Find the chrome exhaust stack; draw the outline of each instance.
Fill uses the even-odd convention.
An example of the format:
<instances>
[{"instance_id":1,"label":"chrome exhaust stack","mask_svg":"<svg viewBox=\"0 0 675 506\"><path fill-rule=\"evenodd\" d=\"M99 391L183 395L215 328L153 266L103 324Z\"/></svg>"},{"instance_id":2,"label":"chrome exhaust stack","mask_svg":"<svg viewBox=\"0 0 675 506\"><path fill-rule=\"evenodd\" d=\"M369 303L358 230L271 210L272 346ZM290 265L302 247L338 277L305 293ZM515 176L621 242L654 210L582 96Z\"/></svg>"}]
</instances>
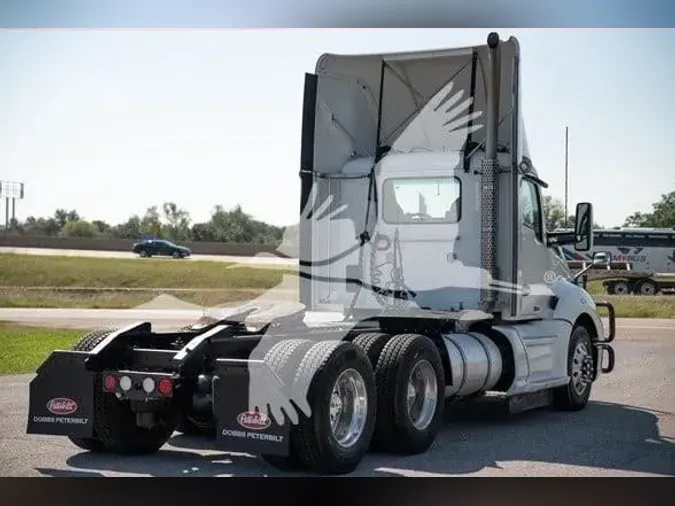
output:
<instances>
[{"instance_id":1,"label":"chrome exhaust stack","mask_svg":"<svg viewBox=\"0 0 675 506\"><path fill-rule=\"evenodd\" d=\"M499 276L497 265L497 209L499 202L498 182L499 178L498 143L499 112L501 69L501 42L497 33L492 32L487 37L488 51L486 118L485 158L482 164L481 193L481 266L485 273L489 273L488 279L497 280ZM495 309L496 292L488 286L482 286L481 293L481 301L484 311L491 312Z\"/></svg>"}]
</instances>

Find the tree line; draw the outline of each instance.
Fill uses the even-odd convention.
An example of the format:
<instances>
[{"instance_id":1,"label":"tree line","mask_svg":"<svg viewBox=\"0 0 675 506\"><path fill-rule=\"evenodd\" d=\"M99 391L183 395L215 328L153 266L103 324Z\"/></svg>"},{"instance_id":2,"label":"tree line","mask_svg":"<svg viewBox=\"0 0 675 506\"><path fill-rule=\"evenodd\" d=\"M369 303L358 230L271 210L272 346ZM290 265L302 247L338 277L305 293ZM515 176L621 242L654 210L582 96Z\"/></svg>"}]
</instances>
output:
<instances>
[{"instance_id":1,"label":"tree line","mask_svg":"<svg viewBox=\"0 0 675 506\"><path fill-rule=\"evenodd\" d=\"M636 212L627 217L623 223L623 227L667 228L675 228L675 190L661 196L660 200L652 205L652 211L646 213ZM574 215L565 217L565 211L563 201L548 195L544 197L543 207L544 209L544 218L549 231L561 228L573 228L575 219ZM594 224L595 228L603 228L601 225Z\"/></svg>"},{"instance_id":2,"label":"tree line","mask_svg":"<svg viewBox=\"0 0 675 506\"><path fill-rule=\"evenodd\" d=\"M240 204L229 210L219 206L215 207L208 221L194 223L188 211L171 202L167 202L160 206L149 207L142 216L132 215L123 223L112 225L101 220L87 221L75 210L57 209L51 217L28 217L25 221L12 220L9 232L27 235L40 235L70 237L98 237L136 240L146 237L164 238L178 242L206 241L211 242L268 244L277 245L284 239L290 242L297 242L298 226L282 227L271 225L255 219L243 211ZM635 212L625 219L623 226L667 228L675 227L675 191L671 191L654 204L650 213ZM545 223L549 231L574 227L574 215L565 216L564 205L560 199L546 195L543 202ZM602 228L596 223L595 228Z\"/></svg>"},{"instance_id":3,"label":"tree line","mask_svg":"<svg viewBox=\"0 0 675 506\"><path fill-rule=\"evenodd\" d=\"M136 240L149 237L167 239L178 242L203 241L233 243L280 244L286 227L279 227L257 220L243 211L239 204L229 211L221 206L215 207L208 221L194 223L188 211L179 207L175 202L167 202L160 206L149 207L143 215L132 214L125 222L114 225L101 220L88 221L75 210L57 209L51 217L38 217L30 216L23 221L14 220L10 225L10 232L26 235L40 235L65 237L110 238Z\"/></svg>"}]
</instances>

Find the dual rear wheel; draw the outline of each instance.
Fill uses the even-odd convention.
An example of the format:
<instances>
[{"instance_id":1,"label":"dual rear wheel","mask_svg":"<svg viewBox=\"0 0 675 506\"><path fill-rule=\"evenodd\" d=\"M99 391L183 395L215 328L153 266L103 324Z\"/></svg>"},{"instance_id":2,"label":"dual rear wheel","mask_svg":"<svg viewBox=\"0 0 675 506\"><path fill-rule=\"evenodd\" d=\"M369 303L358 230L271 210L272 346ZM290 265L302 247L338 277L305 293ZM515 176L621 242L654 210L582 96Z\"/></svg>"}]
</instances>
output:
<instances>
[{"instance_id":1,"label":"dual rear wheel","mask_svg":"<svg viewBox=\"0 0 675 506\"><path fill-rule=\"evenodd\" d=\"M428 337L414 334L395 335L369 333L357 336L352 342L336 341L315 342L293 339L279 342L267 352L266 361L282 380L290 397L304 391L311 411L310 417L300 413L299 423L291 428L290 453L288 457L262 456L267 462L280 469L335 474L349 473L355 469L369 449L406 454L422 453L432 445L443 420L445 380L441 359L437 348Z\"/></svg>"}]
</instances>

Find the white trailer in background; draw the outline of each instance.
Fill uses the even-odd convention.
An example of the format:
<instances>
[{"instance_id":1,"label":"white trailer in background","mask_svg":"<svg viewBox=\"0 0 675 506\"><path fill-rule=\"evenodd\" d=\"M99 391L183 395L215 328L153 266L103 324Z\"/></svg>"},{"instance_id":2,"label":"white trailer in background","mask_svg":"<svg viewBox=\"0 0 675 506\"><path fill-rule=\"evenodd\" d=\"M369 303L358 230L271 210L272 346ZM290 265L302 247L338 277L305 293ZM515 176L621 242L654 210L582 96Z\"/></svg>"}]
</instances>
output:
<instances>
[{"instance_id":1,"label":"white trailer in background","mask_svg":"<svg viewBox=\"0 0 675 506\"><path fill-rule=\"evenodd\" d=\"M611 256L609 266L591 270L588 275L588 280L601 279L609 294L622 295L634 294L645 295L652 295L669 292L675 290L675 228L618 228L594 230L594 245ZM577 252L567 246L562 246L562 251L571 269L582 268L592 260L593 252Z\"/></svg>"}]
</instances>

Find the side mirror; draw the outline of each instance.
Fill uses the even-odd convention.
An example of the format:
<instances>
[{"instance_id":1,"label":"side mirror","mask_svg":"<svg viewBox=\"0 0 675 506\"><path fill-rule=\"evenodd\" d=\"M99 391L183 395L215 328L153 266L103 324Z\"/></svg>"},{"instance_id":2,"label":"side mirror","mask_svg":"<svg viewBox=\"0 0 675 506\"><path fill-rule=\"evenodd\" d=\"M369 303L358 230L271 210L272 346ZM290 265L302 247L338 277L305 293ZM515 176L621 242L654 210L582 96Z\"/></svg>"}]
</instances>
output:
<instances>
[{"instance_id":1,"label":"side mirror","mask_svg":"<svg viewBox=\"0 0 675 506\"><path fill-rule=\"evenodd\" d=\"M605 266L610 265L611 261L611 252L594 252L592 262L594 266Z\"/></svg>"},{"instance_id":2,"label":"side mirror","mask_svg":"<svg viewBox=\"0 0 675 506\"><path fill-rule=\"evenodd\" d=\"M575 228L575 241L574 246L576 251L590 251L593 247L593 228L592 203L580 203L576 205Z\"/></svg>"}]
</instances>

